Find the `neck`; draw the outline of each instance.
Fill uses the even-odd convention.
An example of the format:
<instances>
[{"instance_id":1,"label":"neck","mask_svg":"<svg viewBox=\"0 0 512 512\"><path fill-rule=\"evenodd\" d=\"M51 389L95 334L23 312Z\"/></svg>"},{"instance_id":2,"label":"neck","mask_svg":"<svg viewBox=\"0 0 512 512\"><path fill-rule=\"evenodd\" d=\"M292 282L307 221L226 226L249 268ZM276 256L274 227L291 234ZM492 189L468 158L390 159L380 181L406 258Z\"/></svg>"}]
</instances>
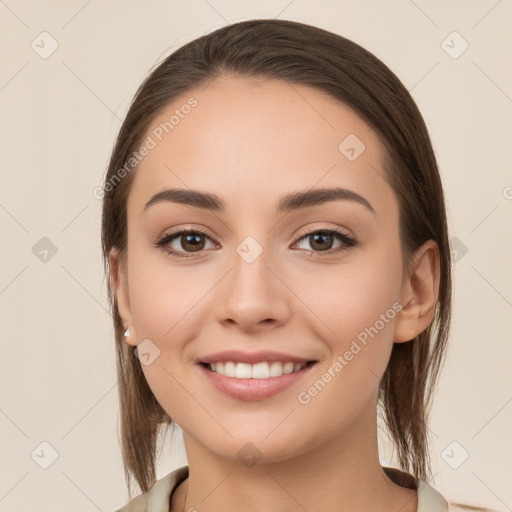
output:
<instances>
[{"instance_id":1,"label":"neck","mask_svg":"<svg viewBox=\"0 0 512 512\"><path fill-rule=\"evenodd\" d=\"M326 442L285 460L265 463L260 461L253 466L247 467L238 460L223 458L184 433L184 438L189 467L189 477L173 494L171 512L191 511L210 512L218 511L231 512L242 510L249 512L268 510L275 512L295 512L299 510L322 512L363 510L367 512L417 512L417 491L395 485L383 472L378 456L376 405L371 401L359 417L340 434L335 434Z\"/></svg>"}]
</instances>

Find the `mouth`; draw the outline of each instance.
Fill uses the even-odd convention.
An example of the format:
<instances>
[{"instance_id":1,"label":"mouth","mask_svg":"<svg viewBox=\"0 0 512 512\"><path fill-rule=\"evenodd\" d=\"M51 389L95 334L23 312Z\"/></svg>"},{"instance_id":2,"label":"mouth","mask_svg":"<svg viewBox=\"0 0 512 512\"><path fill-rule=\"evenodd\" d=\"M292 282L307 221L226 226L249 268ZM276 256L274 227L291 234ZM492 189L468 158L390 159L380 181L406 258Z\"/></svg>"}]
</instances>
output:
<instances>
[{"instance_id":1,"label":"mouth","mask_svg":"<svg viewBox=\"0 0 512 512\"><path fill-rule=\"evenodd\" d=\"M239 379L270 379L300 372L300 371L317 363L319 361L311 360L306 362L280 361L265 361L254 364L231 361L220 361L213 363L201 362L200 364L210 372L214 372L222 376Z\"/></svg>"},{"instance_id":2,"label":"mouth","mask_svg":"<svg viewBox=\"0 0 512 512\"><path fill-rule=\"evenodd\" d=\"M295 385L309 374L317 365L318 361L311 360L303 362L281 361L263 361L253 364L231 361L201 362L197 365L207 382L222 393L236 399L249 401L262 400L277 394Z\"/></svg>"}]
</instances>

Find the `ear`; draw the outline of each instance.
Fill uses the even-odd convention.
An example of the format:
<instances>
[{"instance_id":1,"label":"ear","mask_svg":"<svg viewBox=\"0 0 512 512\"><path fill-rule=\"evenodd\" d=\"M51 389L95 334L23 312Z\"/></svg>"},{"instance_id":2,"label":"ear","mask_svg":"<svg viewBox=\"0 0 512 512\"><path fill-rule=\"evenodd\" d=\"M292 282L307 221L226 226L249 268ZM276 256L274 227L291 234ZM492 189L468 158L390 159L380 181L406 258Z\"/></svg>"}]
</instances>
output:
<instances>
[{"instance_id":1,"label":"ear","mask_svg":"<svg viewBox=\"0 0 512 512\"><path fill-rule=\"evenodd\" d=\"M119 313L125 329L130 328L132 335L125 339L128 344L135 346L135 335L129 298L128 283L125 260L121 256L118 249L115 248L110 251L108 259L109 260L110 276Z\"/></svg>"},{"instance_id":2,"label":"ear","mask_svg":"<svg viewBox=\"0 0 512 512\"><path fill-rule=\"evenodd\" d=\"M435 240L427 240L415 253L407 274L403 280L401 299L402 309L399 313L395 324L394 341L400 343L408 341L414 338L427 328L433 320L439 291L440 273L440 262L439 249Z\"/></svg>"}]
</instances>

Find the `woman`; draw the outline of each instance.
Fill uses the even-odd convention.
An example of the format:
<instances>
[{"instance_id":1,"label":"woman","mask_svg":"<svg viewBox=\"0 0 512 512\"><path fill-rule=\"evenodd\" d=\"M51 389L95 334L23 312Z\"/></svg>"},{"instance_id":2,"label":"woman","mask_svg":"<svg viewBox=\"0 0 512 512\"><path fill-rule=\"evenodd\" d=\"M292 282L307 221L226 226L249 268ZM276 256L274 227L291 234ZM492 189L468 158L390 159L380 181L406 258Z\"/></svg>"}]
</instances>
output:
<instances>
[{"instance_id":1,"label":"woman","mask_svg":"<svg viewBox=\"0 0 512 512\"><path fill-rule=\"evenodd\" d=\"M102 230L103 251L115 326L121 410L122 449L127 485L133 476L143 492L120 511L343 510L422 512L448 510L445 498L430 485L427 428L430 400L446 348L451 312L451 265L443 190L427 129L413 99L395 75L371 53L341 36L294 21L253 20L224 27L183 46L158 65L139 88L118 136L105 179ZM188 464L156 482L155 454L160 425L182 427ZM377 405L382 409L402 470L380 466L377 439Z\"/></svg>"}]
</instances>

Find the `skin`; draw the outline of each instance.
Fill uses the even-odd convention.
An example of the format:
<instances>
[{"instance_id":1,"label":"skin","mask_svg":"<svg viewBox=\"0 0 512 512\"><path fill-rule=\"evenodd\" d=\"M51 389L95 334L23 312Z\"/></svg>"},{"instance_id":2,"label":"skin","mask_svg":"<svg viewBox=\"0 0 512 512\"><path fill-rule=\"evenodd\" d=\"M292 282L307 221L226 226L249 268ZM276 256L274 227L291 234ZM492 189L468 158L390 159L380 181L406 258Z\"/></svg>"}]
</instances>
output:
<instances>
[{"instance_id":1,"label":"skin","mask_svg":"<svg viewBox=\"0 0 512 512\"><path fill-rule=\"evenodd\" d=\"M375 132L348 107L311 87L222 75L206 88L189 91L164 109L151 127L163 122L192 95L199 104L145 157L137 171L128 200L128 258L125 266L114 249L109 257L121 318L133 334L127 342L134 346L149 338L161 352L149 366L141 365L147 380L160 404L183 430L190 474L172 496L171 510L226 511L295 511L302 507L311 512L350 510L406 512L417 510L417 491L396 486L384 473L378 459L376 405L378 384L388 363L393 343L407 342L431 324L439 287L439 254L435 242L429 241L416 252L407 273L403 270L399 236L399 212L397 198L384 178L383 147ZM320 361L308 376L286 390L263 400L248 401L226 396L211 385L195 363L196 358L232 347L247 351L274 350ZM308 389L346 351L359 333L371 326L397 301L403 308L306 406L298 402L297 393ZM337 200L284 214L274 213L276 200L293 191L341 186L359 193L373 206L375 214L355 201ZM144 204L164 188L189 188L218 194L228 206L224 213L168 202L156 203L144 212ZM193 255L189 259L173 256L152 244L173 228L196 228L206 233L204 249L197 254L182 237L172 241L172 248ZM337 227L360 242L351 248L334 238L329 248L343 247L339 252L325 255L303 231L314 226L319 230ZM349 161L337 147L350 134L355 134L367 147L355 161ZM250 265L236 253L237 245L251 235L264 250ZM253 467L243 465L236 454L249 441L261 452L261 459Z\"/></svg>"}]
</instances>

